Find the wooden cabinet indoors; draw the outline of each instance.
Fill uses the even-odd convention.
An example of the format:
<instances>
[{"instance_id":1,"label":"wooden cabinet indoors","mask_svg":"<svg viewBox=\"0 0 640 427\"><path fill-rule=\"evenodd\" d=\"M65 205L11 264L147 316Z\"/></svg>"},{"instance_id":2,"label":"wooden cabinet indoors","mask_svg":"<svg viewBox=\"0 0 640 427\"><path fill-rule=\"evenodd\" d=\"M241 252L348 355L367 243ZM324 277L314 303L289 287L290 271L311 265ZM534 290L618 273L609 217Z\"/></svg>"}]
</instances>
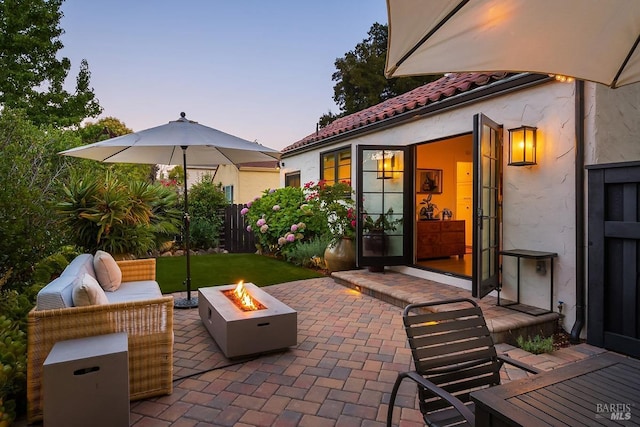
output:
<instances>
[{"instance_id":1,"label":"wooden cabinet indoors","mask_svg":"<svg viewBox=\"0 0 640 427\"><path fill-rule=\"evenodd\" d=\"M463 257L465 253L465 220L448 220L446 221L438 220L417 221L417 259L445 257L456 255Z\"/></svg>"}]
</instances>

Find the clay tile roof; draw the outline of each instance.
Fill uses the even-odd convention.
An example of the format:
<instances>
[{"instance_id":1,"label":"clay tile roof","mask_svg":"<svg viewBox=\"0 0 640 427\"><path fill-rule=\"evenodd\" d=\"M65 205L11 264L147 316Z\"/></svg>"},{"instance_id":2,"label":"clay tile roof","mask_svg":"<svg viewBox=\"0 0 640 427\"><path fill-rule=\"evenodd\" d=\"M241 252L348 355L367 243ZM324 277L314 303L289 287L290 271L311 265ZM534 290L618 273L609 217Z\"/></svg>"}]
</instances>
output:
<instances>
[{"instance_id":1,"label":"clay tile roof","mask_svg":"<svg viewBox=\"0 0 640 427\"><path fill-rule=\"evenodd\" d=\"M486 85L492 82L506 77L507 73L501 72L497 73L469 73L449 74L437 80L385 101L373 106L347 116L337 119L325 127L286 147L281 151L285 153L305 146L373 123L378 122L441 100L473 89L477 87Z\"/></svg>"}]
</instances>

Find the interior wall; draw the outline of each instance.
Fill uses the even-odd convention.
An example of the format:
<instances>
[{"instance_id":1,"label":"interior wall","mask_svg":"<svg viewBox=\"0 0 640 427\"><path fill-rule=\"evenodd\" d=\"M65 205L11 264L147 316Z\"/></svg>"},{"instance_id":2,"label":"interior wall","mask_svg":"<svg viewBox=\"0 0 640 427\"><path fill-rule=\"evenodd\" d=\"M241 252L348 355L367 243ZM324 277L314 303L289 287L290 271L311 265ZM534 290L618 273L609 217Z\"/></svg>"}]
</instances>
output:
<instances>
[{"instance_id":1,"label":"interior wall","mask_svg":"<svg viewBox=\"0 0 640 427\"><path fill-rule=\"evenodd\" d=\"M457 162L473 162L472 134L469 134L434 142L418 145L416 149L416 169L442 169L442 194L433 194L431 202L436 204L440 214L445 207L453 211L453 219L456 219L457 201L457 185L456 181L457 173ZM419 203L430 194L418 193L418 187L416 182L415 206L416 204L416 219L421 206ZM420 175L416 172L416 176Z\"/></svg>"}]
</instances>

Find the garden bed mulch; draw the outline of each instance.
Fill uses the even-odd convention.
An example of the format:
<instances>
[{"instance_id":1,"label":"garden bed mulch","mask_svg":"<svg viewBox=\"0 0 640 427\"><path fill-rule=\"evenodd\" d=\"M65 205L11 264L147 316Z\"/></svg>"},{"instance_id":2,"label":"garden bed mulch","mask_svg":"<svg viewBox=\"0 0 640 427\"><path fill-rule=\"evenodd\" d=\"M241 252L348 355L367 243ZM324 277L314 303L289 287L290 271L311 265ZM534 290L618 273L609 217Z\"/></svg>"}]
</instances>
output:
<instances>
[{"instance_id":1,"label":"garden bed mulch","mask_svg":"<svg viewBox=\"0 0 640 427\"><path fill-rule=\"evenodd\" d=\"M560 330L553 334L553 345L554 351L559 349L568 347L572 345L570 341L570 334L563 330Z\"/></svg>"}]
</instances>

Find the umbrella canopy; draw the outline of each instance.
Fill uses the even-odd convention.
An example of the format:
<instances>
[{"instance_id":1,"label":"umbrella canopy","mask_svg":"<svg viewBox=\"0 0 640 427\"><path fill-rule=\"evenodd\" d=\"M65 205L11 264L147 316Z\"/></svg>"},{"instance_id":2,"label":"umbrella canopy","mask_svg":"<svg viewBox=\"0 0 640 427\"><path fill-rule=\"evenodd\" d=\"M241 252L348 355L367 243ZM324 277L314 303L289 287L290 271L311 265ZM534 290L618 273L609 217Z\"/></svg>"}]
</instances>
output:
<instances>
[{"instance_id":1,"label":"umbrella canopy","mask_svg":"<svg viewBox=\"0 0 640 427\"><path fill-rule=\"evenodd\" d=\"M640 81L640 0L387 0L389 30L387 60L385 74L388 78L413 75L489 71L528 72L568 76L604 84L613 88Z\"/></svg>"},{"instance_id":2,"label":"umbrella canopy","mask_svg":"<svg viewBox=\"0 0 640 427\"><path fill-rule=\"evenodd\" d=\"M64 151L59 154L114 163L134 163L176 165L183 164L183 156L182 147L187 147L187 166L213 166L277 160L280 158L280 152L189 120L182 113L179 119L156 127Z\"/></svg>"},{"instance_id":3,"label":"umbrella canopy","mask_svg":"<svg viewBox=\"0 0 640 427\"><path fill-rule=\"evenodd\" d=\"M194 308L198 306L198 298L191 298L191 285L188 206L187 166L203 166L236 165L244 163L280 160L280 152L200 124L186 119L184 112L179 119L160 126L64 151L59 154L114 163L133 163L174 165L182 164L184 168L184 216L185 230L186 276L187 298L174 301L177 308Z\"/></svg>"}]
</instances>

